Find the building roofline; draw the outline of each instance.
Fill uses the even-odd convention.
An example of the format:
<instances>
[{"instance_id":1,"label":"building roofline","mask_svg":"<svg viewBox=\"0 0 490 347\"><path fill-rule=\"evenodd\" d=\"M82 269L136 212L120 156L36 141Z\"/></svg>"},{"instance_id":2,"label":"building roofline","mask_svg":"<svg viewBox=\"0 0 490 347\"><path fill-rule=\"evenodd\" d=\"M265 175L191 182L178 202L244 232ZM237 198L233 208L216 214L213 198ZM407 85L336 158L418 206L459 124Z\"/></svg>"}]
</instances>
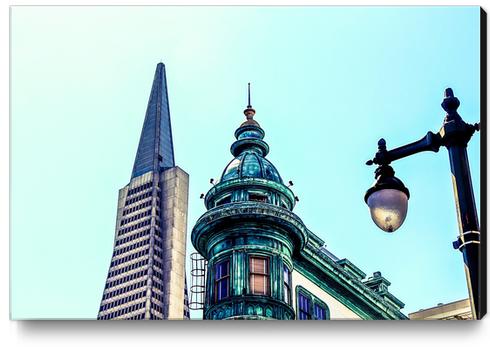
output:
<instances>
[{"instance_id":1,"label":"building roofline","mask_svg":"<svg viewBox=\"0 0 490 347\"><path fill-rule=\"evenodd\" d=\"M363 282L347 271L339 264L322 252L317 245L310 243L312 232L308 229L308 241L304 248L300 253L306 260L317 260L310 263L328 276L334 278L340 285L354 293L359 297L364 297L369 300L368 304L376 311L383 316L387 315L393 319L407 319L409 318L398 309L388 303L379 295L363 283ZM315 235L315 241L322 240L317 236ZM402 305L402 302L391 294L390 297L397 299Z\"/></svg>"},{"instance_id":2,"label":"building roofline","mask_svg":"<svg viewBox=\"0 0 490 347\"><path fill-rule=\"evenodd\" d=\"M432 310L436 311L436 310L444 307L448 307L453 305L455 306L460 303L462 303L466 301L469 301L469 298L465 298L463 299L462 299L454 301L444 304L434 306L409 313L409 315L417 314L430 311Z\"/></svg>"}]
</instances>

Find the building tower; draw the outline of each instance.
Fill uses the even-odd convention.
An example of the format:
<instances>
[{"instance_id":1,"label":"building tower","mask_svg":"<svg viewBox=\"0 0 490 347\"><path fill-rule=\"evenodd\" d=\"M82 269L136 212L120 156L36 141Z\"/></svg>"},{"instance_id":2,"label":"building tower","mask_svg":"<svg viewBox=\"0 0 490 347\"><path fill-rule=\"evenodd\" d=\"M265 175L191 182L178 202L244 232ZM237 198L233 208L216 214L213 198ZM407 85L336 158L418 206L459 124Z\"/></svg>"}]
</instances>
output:
<instances>
[{"instance_id":1,"label":"building tower","mask_svg":"<svg viewBox=\"0 0 490 347\"><path fill-rule=\"evenodd\" d=\"M389 282L380 274L363 282L366 275L347 259L339 259L330 252L320 238L311 232L293 211L297 198L290 188L292 181L285 185L278 171L266 157L270 148L264 140L265 132L254 118L255 111L250 104L250 84L248 105L244 112L246 119L235 132L236 140L229 149L234 157L225 168L219 181L205 194L204 201L207 211L197 221L192 231L191 238L194 247L207 262L203 319L210 319L378 319L408 319L400 310L405 305L388 291Z\"/></svg>"},{"instance_id":2,"label":"building tower","mask_svg":"<svg viewBox=\"0 0 490 347\"><path fill-rule=\"evenodd\" d=\"M286 186L274 165L266 159L270 147L263 140L265 132L254 119L255 111L252 107L250 101L244 112L246 119L235 132L236 141L231 145L231 152L235 158L225 168L220 180L205 196L205 204L208 211L197 221L192 233L193 246L208 260L208 272L204 314L204 319L294 319L294 313L290 291L285 291L284 282L288 280L293 267L292 256L306 240L306 229L302 222L292 211L295 204L295 197L292 191Z\"/></svg>"},{"instance_id":3,"label":"building tower","mask_svg":"<svg viewBox=\"0 0 490 347\"><path fill-rule=\"evenodd\" d=\"M113 253L98 316L98 320L123 319L185 319L189 317L187 305L185 273L186 233L188 197L188 174L175 165L165 69L164 63L158 63L156 70L150 96L130 181L125 187L119 190L119 194Z\"/></svg>"}]
</instances>

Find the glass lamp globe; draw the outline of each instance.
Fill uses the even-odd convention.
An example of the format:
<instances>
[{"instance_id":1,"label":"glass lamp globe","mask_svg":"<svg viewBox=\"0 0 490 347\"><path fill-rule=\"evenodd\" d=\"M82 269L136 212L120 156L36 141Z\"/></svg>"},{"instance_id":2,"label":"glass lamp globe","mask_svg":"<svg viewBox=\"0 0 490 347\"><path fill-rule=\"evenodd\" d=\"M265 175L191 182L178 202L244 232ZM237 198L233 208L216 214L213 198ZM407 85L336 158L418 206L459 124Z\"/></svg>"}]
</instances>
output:
<instances>
[{"instance_id":1,"label":"glass lamp globe","mask_svg":"<svg viewBox=\"0 0 490 347\"><path fill-rule=\"evenodd\" d=\"M393 232L399 228L403 223L406 217L408 208L408 197L404 192L397 189L381 189L370 194L370 195L367 199L367 204L369 208L372 220L381 229L387 232Z\"/></svg>"},{"instance_id":2,"label":"glass lamp globe","mask_svg":"<svg viewBox=\"0 0 490 347\"><path fill-rule=\"evenodd\" d=\"M364 198L369 208L372 219L379 228L387 232L393 232L399 228L403 223L406 217L408 208L408 200L410 196L409 191L404 185L402 181L394 176L394 171L390 165L380 165L375 172L375 182L373 186L367 190Z\"/></svg>"}]
</instances>

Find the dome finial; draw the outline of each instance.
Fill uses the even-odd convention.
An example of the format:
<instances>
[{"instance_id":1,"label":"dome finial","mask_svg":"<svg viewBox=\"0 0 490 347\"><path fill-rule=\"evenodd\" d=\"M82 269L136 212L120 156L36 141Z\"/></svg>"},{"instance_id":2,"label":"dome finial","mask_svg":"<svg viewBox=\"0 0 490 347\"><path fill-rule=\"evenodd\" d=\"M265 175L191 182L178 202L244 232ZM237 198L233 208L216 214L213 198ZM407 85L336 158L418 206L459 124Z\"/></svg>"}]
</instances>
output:
<instances>
[{"instance_id":1,"label":"dome finial","mask_svg":"<svg viewBox=\"0 0 490 347\"><path fill-rule=\"evenodd\" d=\"M248 84L248 104L247 108L252 108L251 104L251 100L250 87L250 81Z\"/></svg>"},{"instance_id":2,"label":"dome finial","mask_svg":"<svg viewBox=\"0 0 490 347\"><path fill-rule=\"evenodd\" d=\"M247 107L244 111L245 117L246 115L247 120L253 120L253 116L255 115L255 110L252 108L251 103L250 82L249 81L248 86L248 103Z\"/></svg>"}]
</instances>

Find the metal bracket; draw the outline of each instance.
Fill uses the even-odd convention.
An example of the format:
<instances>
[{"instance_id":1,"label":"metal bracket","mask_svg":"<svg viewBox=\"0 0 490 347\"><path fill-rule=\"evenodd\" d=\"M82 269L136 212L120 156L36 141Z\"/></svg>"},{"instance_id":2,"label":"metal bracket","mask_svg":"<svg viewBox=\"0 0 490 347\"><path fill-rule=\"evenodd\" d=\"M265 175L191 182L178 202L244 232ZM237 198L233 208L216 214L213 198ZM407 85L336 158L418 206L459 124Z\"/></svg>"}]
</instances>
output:
<instances>
[{"instance_id":1,"label":"metal bracket","mask_svg":"<svg viewBox=\"0 0 490 347\"><path fill-rule=\"evenodd\" d=\"M457 240L453 242L453 248L462 251L465 246L472 243L480 244L480 231L467 231L462 234L462 235L458 236Z\"/></svg>"}]
</instances>

